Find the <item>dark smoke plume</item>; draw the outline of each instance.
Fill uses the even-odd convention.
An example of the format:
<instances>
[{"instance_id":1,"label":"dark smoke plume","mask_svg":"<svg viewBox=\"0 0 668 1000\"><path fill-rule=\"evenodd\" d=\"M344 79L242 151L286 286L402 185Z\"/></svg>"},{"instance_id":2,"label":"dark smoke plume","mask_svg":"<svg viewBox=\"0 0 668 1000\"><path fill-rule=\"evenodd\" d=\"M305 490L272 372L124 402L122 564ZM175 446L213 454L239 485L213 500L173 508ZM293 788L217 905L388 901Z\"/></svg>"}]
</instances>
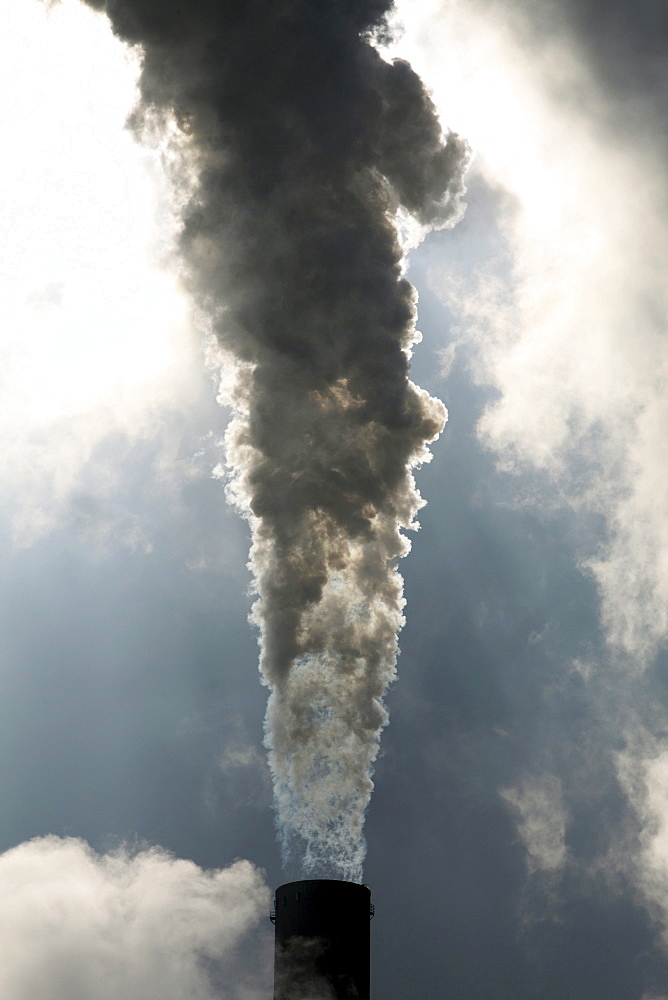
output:
<instances>
[{"instance_id":1,"label":"dark smoke plume","mask_svg":"<svg viewBox=\"0 0 668 1000\"><path fill-rule=\"evenodd\" d=\"M394 672L404 599L396 562L409 548L400 529L410 526L421 503L410 470L428 458L427 446L444 427L445 408L408 380L410 350L415 341L415 291L404 277L395 220L408 214L423 227L449 227L460 215L467 147L455 134L444 137L423 84L405 61L385 62L371 43L384 33L391 3L374 0L86 0L107 13L117 36L143 51L139 102L131 120L139 135L177 133L174 180L185 191L180 246L190 292L212 320L220 346L237 368L226 457L233 472L233 496L253 525L251 560L258 596L252 615L261 632L261 673L271 691L266 728L281 833L287 853L296 852L302 873L335 874L359 880L364 853L363 817L372 787L370 775L386 713L382 699Z\"/></svg>"}]
</instances>

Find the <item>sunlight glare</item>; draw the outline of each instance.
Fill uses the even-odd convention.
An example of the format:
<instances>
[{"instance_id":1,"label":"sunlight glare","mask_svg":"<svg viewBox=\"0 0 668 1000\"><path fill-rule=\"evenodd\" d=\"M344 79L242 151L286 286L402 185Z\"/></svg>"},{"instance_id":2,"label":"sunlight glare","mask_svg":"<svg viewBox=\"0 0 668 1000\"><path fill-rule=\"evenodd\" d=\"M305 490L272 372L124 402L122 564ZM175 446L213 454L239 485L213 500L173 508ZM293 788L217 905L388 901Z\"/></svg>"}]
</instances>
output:
<instances>
[{"instance_id":1,"label":"sunlight glare","mask_svg":"<svg viewBox=\"0 0 668 1000\"><path fill-rule=\"evenodd\" d=\"M9 196L0 220L3 247L0 282L5 309L0 337L3 424L42 424L103 409L123 425L157 403L169 404L183 378L183 367L199 363L185 303L173 275L159 268L172 240L166 190L153 157L137 146L123 124L132 106L139 63L112 35L105 18L73 0L66 0L47 11L38 0L4 0L0 53L5 92L13 95L1 108L4 154L0 162L0 183Z\"/></svg>"}]
</instances>

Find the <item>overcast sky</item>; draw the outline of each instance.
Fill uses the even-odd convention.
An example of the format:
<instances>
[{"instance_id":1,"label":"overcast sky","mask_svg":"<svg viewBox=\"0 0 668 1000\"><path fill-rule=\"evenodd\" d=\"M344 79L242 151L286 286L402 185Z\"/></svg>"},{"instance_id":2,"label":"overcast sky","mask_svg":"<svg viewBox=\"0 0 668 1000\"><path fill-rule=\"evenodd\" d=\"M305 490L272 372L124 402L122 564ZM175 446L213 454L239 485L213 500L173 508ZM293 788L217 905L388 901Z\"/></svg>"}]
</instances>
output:
<instances>
[{"instance_id":1,"label":"overcast sky","mask_svg":"<svg viewBox=\"0 0 668 1000\"><path fill-rule=\"evenodd\" d=\"M666 281L666 127L668 10L662 0L537 2L531 0L405 0L390 54L408 58L430 87L444 126L460 132L474 149L464 217L455 228L432 234L410 254L408 276L418 289L421 342L414 352L412 378L447 405L449 420L417 482L427 504L402 569L406 587L406 627L367 819L365 876L374 898L372 995L377 1000L573 998L577 1000L664 1000L668 995L668 578ZM123 125L134 100L137 61L113 37L104 18L72 0L47 8L35 0L0 0L3 158L0 455L2 657L0 722L0 994L4 1000L267 999L271 996L270 891L294 873L281 868L262 730L266 701L249 614L248 526L226 502L219 467L227 412L216 403L216 376L207 360L207 318L190 310L173 264L174 210L155 150L138 147Z\"/></svg>"}]
</instances>

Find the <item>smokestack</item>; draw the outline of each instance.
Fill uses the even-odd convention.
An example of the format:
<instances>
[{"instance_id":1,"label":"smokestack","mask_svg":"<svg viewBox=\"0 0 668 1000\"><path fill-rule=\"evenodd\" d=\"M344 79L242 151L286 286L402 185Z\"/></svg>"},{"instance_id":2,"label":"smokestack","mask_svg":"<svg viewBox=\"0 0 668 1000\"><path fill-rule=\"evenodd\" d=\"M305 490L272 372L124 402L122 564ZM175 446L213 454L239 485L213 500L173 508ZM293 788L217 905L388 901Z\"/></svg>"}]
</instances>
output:
<instances>
[{"instance_id":1,"label":"smokestack","mask_svg":"<svg viewBox=\"0 0 668 1000\"><path fill-rule=\"evenodd\" d=\"M320 879L286 883L277 889L271 918L275 925L275 955L274 1000L370 1000L370 921L374 911L368 886L348 881Z\"/></svg>"}]
</instances>

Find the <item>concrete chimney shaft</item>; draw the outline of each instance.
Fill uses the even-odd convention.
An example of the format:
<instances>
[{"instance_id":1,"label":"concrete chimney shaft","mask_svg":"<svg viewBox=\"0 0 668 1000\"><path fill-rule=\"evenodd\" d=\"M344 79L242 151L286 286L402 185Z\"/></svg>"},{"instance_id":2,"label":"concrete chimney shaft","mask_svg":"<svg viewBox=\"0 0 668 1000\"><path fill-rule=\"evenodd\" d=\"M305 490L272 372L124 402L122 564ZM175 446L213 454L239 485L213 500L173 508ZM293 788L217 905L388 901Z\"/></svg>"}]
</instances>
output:
<instances>
[{"instance_id":1,"label":"concrete chimney shaft","mask_svg":"<svg viewBox=\"0 0 668 1000\"><path fill-rule=\"evenodd\" d=\"M298 881L284 884L277 889L271 918L275 925L274 1000L370 1000L370 919L373 914L369 887L357 883L325 879Z\"/></svg>"}]
</instances>

